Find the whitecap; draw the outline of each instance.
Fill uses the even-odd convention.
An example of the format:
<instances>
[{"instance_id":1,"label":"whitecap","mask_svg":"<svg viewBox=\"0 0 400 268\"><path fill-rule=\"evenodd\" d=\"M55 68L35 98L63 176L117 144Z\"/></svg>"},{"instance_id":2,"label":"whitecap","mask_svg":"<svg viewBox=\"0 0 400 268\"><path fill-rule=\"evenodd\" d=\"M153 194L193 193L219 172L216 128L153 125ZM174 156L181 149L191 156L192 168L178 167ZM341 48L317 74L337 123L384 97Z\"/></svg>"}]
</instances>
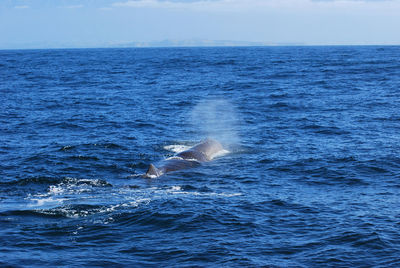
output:
<instances>
[{"instance_id":1,"label":"whitecap","mask_svg":"<svg viewBox=\"0 0 400 268\"><path fill-rule=\"evenodd\" d=\"M48 198L32 198L30 199L31 203L27 204L28 207L33 208L49 207L53 206L57 206L63 203L63 202L68 199L62 198L46 197Z\"/></svg>"}]
</instances>

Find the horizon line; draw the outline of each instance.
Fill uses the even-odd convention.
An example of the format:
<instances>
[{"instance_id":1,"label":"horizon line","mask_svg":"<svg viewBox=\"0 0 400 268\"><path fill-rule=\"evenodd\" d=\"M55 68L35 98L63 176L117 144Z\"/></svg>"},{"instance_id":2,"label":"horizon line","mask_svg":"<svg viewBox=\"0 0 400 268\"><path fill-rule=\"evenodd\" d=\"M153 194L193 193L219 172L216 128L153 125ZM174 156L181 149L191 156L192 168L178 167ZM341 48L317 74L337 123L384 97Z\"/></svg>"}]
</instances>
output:
<instances>
[{"instance_id":1,"label":"horizon line","mask_svg":"<svg viewBox=\"0 0 400 268\"><path fill-rule=\"evenodd\" d=\"M266 47L375 47L381 47L400 46L400 44L316 44L286 43L278 44L249 44L237 45L233 44L221 45L163 45L130 45L100 46L65 46L56 47L58 46L50 47L18 47L14 48L10 47L0 48L0 51L27 50L63 50L96 49L140 49L163 48L241 48L252 47L257 48Z\"/></svg>"}]
</instances>

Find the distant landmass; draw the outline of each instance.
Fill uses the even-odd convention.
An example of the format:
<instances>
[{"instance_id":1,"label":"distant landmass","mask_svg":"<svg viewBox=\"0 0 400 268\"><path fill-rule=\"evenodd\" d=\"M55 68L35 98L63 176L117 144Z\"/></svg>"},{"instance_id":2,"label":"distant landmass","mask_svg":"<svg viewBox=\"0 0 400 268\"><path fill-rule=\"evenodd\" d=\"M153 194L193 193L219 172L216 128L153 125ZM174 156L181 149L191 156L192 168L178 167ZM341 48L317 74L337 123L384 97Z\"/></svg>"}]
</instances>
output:
<instances>
[{"instance_id":1,"label":"distant landmass","mask_svg":"<svg viewBox=\"0 0 400 268\"><path fill-rule=\"evenodd\" d=\"M272 46L295 45L305 45L300 43L276 43L258 42L242 41L220 40L162 40L164 41L142 42L129 42L127 43L115 44L114 47L207 47L240 46Z\"/></svg>"},{"instance_id":2,"label":"distant landmass","mask_svg":"<svg viewBox=\"0 0 400 268\"><path fill-rule=\"evenodd\" d=\"M307 45L302 43L278 43L258 42L242 41L220 40L164 40L160 41L140 42L114 42L92 43L84 42L80 43L76 42L69 42L65 43L59 42L51 43L53 42L43 42L21 43L14 43L0 44L0 49L45 49L68 48L118 48L141 47L215 47L256 46L286 46Z\"/></svg>"}]
</instances>

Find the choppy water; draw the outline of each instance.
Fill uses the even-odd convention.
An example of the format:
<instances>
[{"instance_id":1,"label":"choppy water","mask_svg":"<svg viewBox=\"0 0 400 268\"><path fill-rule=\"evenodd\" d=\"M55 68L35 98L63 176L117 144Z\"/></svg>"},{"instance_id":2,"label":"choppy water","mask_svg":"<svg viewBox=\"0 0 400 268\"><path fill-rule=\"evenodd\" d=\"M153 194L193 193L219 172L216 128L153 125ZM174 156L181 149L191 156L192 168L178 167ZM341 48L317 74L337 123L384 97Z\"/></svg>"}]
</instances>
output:
<instances>
[{"instance_id":1,"label":"choppy water","mask_svg":"<svg viewBox=\"0 0 400 268\"><path fill-rule=\"evenodd\" d=\"M0 257L0 266L122 266L175 266L278 267L399 267L400 261L400 47L275 47L271 48L193 48L44 50L0 51ZM168 174L157 179L143 179L139 175L145 172L149 164L173 155L172 149L192 145L209 135L219 138L231 152L199 167Z\"/></svg>"}]
</instances>

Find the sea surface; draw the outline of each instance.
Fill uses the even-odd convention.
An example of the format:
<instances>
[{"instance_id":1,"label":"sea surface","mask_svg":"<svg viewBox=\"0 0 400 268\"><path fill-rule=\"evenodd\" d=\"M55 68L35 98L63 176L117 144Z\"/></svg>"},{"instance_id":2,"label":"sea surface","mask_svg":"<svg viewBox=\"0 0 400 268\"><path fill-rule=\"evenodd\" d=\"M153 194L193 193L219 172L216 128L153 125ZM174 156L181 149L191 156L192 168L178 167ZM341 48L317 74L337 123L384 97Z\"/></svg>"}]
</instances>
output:
<instances>
[{"instance_id":1,"label":"sea surface","mask_svg":"<svg viewBox=\"0 0 400 268\"><path fill-rule=\"evenodd\" d=\"M6 267L355 267L400 267L400 46L338 46L329 47L143 48L106 49L0 50L0 267ZM218 139L229 152L196 168L177 171L154 179L141 177L150 166L208 137Z\"/></svg>"}]
</instances>

